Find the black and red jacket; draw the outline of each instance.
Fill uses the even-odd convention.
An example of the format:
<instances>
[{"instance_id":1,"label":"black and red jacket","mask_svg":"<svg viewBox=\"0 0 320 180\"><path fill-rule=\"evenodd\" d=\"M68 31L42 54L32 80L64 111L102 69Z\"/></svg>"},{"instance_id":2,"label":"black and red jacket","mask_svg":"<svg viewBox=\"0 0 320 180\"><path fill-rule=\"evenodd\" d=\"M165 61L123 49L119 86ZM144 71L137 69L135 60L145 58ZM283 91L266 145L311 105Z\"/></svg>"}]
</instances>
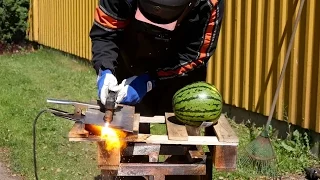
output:
<instances>
[{"instance_id":1,"label":"black and red jacket","mask_svg":"<svg viewBox=\"0 0 320 180\"><path fill-rule=\"evenodd\" d=\"M176 77L178 77L192 71L196 68L205 66L210 58L213 54L216 48L224 12L224 4L223 0L199 0L185 18L181 21L181 25L173 31L165 31L151 25L137 21L134 17L137 6L136 0L99 0L99 4L95 11L94 23L90 32L90 37L92 41L92 58L93 66L97 72L100 68L115 71L120 64L118 59L121 57L124 61L126 66L133 69L137 73L148 72L160 80Z\"/></svg>"}]
</instances>

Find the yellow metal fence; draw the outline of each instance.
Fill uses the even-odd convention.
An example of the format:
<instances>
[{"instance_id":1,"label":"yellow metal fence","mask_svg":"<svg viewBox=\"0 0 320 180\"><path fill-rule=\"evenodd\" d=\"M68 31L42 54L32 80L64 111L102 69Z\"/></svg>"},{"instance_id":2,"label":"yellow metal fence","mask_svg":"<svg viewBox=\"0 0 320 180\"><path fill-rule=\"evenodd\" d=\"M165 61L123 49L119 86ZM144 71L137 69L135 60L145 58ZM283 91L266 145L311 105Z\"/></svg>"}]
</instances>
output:
<instances>
[{"instance_id":1,"label":"yellow metal fence","mask_svg":"<svg viewBox=\"0 0 320 180\"><path fill-rule=\"evenodd\" d=\"M222 93L225 103L251 111L260 113L264 115L268 115L286 53L294 22L301 0L225 0L225 14L217 49L209 64L208 81L216 85ZM307 0L305 4L296 35L288 66L275 111L275 118L288 121L305 128L320 132L320 33L320 20L316 17L320 17L320 0ZM29 39L50 47L91 60L91 43L88 35L93 21L94 10L97 4L97 0L32 0L29 18Z\"/></svg>"},{"instance_id":2,"label":"yellow metal fence","mask_svg":"<svg viewBox=\"0 0 320 180\"><path fill-rule=\"evenodd\" d=\"M29 39L37 42L40 44L60 50L72 54L76 55L82 58L91 59L91 44L89 36L89 32L94 18L94 11L98 1L96 0L31 0L31 4L32 4L29 15L30 35Z\"/></svg>"}]
</instances>

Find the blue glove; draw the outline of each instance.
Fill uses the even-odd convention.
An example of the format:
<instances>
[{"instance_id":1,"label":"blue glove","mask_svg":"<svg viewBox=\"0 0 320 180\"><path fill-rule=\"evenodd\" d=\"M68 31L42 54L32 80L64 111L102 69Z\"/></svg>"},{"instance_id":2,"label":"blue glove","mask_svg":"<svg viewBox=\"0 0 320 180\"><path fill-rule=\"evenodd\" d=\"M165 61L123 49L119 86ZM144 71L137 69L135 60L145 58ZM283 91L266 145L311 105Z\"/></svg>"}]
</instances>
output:
<instances>
[{"instance_id":1,"label":"blue glove","mask_svg":"<svg viewBox=\"0 0 320 180\"><path fill-rule=\"evenodd\" d=\"M148 92L152 90L155 86L155 81L147 74L141 74L143 75L135 76L131 77L122 81L122 82L119 86L120 91L119 89L118 95L116 101L118 103L130 105L133 105L139 103L147 93Z\"/></svg>"},{"instance_id":2,"label":"blue glove","mask_svg":"<svg viewBox=\"0 0 320 180\"><path fill-rule=\"evenodd\" d=\"M105 70L104 71L100 69L99 72L97 79L98 95L98 96L100 99L101 103L105 105L106 101L106 98L108 95L109 90L118 91L116 90L118 83L118 82L116 78L109 69Z\"/></svg>"}]
</instances>

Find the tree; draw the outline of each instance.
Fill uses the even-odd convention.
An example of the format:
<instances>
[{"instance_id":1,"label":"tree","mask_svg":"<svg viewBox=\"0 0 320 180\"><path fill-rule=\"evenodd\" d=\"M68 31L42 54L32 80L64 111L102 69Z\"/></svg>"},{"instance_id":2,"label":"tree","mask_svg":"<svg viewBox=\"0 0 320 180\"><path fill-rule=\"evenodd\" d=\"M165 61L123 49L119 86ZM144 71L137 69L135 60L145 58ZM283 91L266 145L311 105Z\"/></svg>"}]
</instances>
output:
<instances>
[{"instance_id":1,"label":"tree","mask_svg":"<svg viewBox=\"0 0 320 180\"><path fill-rule=\"evenodd\" d=\"M29 0L0 0L0 42L5 43L16 43L21 41L25 39L26 35L28 14L29 4Z\"/></svg>"}]
</instances>

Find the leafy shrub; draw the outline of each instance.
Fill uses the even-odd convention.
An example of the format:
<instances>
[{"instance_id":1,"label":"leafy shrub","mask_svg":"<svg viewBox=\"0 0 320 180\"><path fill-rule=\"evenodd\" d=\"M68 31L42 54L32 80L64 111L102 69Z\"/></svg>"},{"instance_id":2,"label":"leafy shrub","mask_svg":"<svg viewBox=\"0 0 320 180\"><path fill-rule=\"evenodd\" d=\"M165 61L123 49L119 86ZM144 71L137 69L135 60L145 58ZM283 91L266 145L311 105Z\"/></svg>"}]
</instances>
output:
<instances>
[{"instance_id":1,"label":"leafy shrub","mask_svg":"<svg viewBox=\"0 0 320 180\"><path fill-rule=\"evenodd\" d=\"M15 43L24 40L24 39L26 35L27 24L28 12L29 4L29 0L0 0L0 43L10 43L14 42Z\"/></svg>"}]
</instances>

